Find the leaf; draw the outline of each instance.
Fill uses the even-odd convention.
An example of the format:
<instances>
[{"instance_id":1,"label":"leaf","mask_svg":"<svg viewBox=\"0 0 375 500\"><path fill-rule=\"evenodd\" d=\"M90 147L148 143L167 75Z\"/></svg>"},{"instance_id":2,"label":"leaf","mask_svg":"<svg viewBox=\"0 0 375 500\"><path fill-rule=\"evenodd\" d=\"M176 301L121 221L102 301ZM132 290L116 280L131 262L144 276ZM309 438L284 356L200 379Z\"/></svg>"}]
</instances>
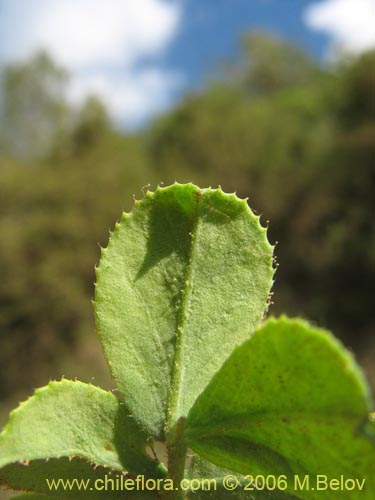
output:
<instances>
[{"instance_id":1,"label":"leaf","mask_svg":"<svg viewBox=\"0 0 375 500\"><path fill-rule=\"evenodd\" d=\"M117 470L125 469L154 476L160 475L157 464L145 454L146 437L139 431L133 419L129 417L123 404L111 393L87 384L64 380L60 382L50 382L48 386L38 389L30 399L20 405L11 415L9 422L0 435L0 478L7 479L3 477L5 466L8 476L18 463L41 459L79 456L90 462ZM22 490L22 483L15 485Z\"/></svg>"},{"instance_id":2,"label":"leaf","mask_svg":"<svg viewBox=\"0 0 375 500\"><path fill-rule=\"evenodd\" d=\"M33 492L37 495L47 495L48 497L61 498L71 497L77 494L77 489L80 489L82 480L82 490L79 495L85 498L97 498L94 491L84 492L84 484L87 480L93 482L98 478L102 477L105 473L109 474L112 470L101 467L94 467L89 463L77 458L72 459L62 458L57 459L41 460L35 460L29 463L13 463L0 469L0 484L5 484L10 488L15 490L20 489ZM72 481L72 491L64 491L63 486L59 486L57 490L52 489L48 486L48 482L61 480L66 481ZM77 479L79 483L79 486L75 484Z\"/></svg>"},{"instance_id":3,"label":"leaf","mask_svg":"<svg viewBox=\"0 0 375 500\"><path fill-rule=\"evenodd\" d=\"M203 489L197 490L198 483L192 484L194 491L188 493L188 498L192 500L286 500L296 500L296 497L279 490L268 491L264 490L249 490L253 487L253 483L250 479L243 476L218 467L194 454L190 467L186 471L185 478L201 481L206 481L199 484ZM229 475L238 480L237 486L232 492L224 487L223 480Z\"/></svg>"},{"instance_id":4,"label":"leaf","mask_svg":"<svg viewBox=\"0 0 375 500\"><path fill-rule=\"evenodd\" d=\"M128 500L139 499L152 500L155 496L154 492L144 491L124 491L124 482L128 479L134 479L135 475L130 476L117 471L99 466L94 466L80 459L58 458L60 459L40 460L31 461L29 465L13 464L6 466L0 470L1 484L5 484L10 488L33 492L39 495L45 495L49 498L62 499L79 497L83 499L98 500L105 498L112 500L124 498L125 493ZM107 491L103 490L107 486Z\"/></svg>"},{"instance_id":5,"label":"leaf","mask_svg":"<svg viewBox=\"0 0 375 500\"><path fill-rule=\"evenodd\" d=\"M370 438L371 424L367 419L371 404L368 388L359 369L350 354L327 332L311 327L303 321L283 319L269 321L241 346L237 348L198 399L189 414L186 426L187 440L195 452L216 464L244 474L262 474L287 475L290 493L310 500L317 499L321 500L338 498L368 500L374 498L374 434ZM316 491L316 480L316 475L327 475L329 479L340 477L366 479L365 491ZM306 474L310 476L310 483L315 490L297 492L293 484L295 474L303 478Z\"/></svg>"},{"instance_id":6,"label":"leaf","mask_svg":"<svg viewBox=\"0 0 375 500\"><path fill-rule=\"evenodd\" d=\"M224 193L219 189L200 189L192 184L176 185L146 193L144 200L137 202L132 214L124 214L111 237L108 248L103 250L97 274L95 306L98 331L111 371L135 418L145 429L162 440L166 422L172 427L180 416L186 416L194 401L234 348L249 336L263 316L272 282L272 249L258 218L250 210L245 201Z\"/></svg>"},{"instance_id":7,"label":"leaf","mask_svg":"<svg viewBox=\"0 0 375 500\"><path fill-rule=\"evenodd\" d=\"M124 500L124 498L127 500L161 500L160 495L150 492L127 492L125 498L123 491L116 492L108 491L104 491L98 494L91 492L91 494L84 495L80 492L77 496L76 492L68 496L55 496L47 495L36 493L25 493L11 497L12 498L8 500L46 500L50 499L57 500L65 500L66 498L70 498L75 500L80 499L87 499L91 498L97 500Z\"/></svg>"},{"instance_id":8,"label":"leaf","mask_svg":"<svg viewBox=\"0 0 375 500\"><path fill-rule=\"evenodd\" d=\"M218 487L217 491L199 491L194 493L190 493L187 498L191 500L296 500L297 497L292 496L278 491L267 492L263 491L248 491L246 492L240 489L237 489L233 491L228 491L221 487Z\"/></svg>"},{"instance_id":9,"label":"leaf","mask_svg":"<svg viewBox=\"0 0 375 500\"><path fill-rule=\"evenodd\" d=\"M49 498L54 498L54 500L62 500L61 497L52 497L44 495L31 493L22 493L24 494L13 496L12 496L10 500L45 500Z\"/></svg>"},{"instance_id":10,"label":"leaf","mask_svg":"<svg viewBox=\"0 0 375 500\"><path fill-rule=\"evenodd\" d=\"M246 481L245 484L237 488L233 491L226 490L223 486L218 483L216 491L202 491L190 492L187 497L190 500L297 500L297 497L278 491L244 491L242 487L246 487Z\"/></svg>"}]
</instances>

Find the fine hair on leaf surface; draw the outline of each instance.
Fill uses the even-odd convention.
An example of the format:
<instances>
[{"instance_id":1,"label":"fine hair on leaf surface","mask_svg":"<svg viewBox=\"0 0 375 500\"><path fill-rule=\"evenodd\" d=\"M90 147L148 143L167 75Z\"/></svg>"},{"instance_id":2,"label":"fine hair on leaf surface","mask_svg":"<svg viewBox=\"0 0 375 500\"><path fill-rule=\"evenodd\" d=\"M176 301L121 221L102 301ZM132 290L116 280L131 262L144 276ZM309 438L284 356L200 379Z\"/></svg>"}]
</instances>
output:
<instances>
[{"instance_id":1,"label":"fine hair on leaf surface","mask_svg":"<svg viewBox=\"0 0 375 500\"><path fill-rule=\"evenodd\" d=\"M64 380L50 382L14 410L0 436L0 485L22 491L19 500L50 498L112 498L179 500L189 499L322 500L372 500L375 494L374 465L375 423L369 417L373 404L367 383L354 359L332 335L300 319L278 318L264 321L274 276L273 249L259 220L244 200L218 189L202 189L192 184L176 184L146 193L142 201L136 201L132 213L124 213L115 228L97 266L94 305L97 330L109 368L117 387L119 396L89 384ZM131 480L140 476L161 485L157 490L104 491L94 487L110 474ZM358 478L363 487L344 492L335 490L316 491L314 479L323 473L329 482L341 476ZM89 479L89 490L49 489L46 477L70 481L77 477ZM246 489L249 474L281 477L275 488ZM203 481L208 479L215 481L216 489L181 487L181 481ZM294 476L310 476L310 489L296 489ZM226 489L226 474L230 474L238 484L232 492ZM155 446L166 451L148 453Z\"/></svg>"}]
</instances>

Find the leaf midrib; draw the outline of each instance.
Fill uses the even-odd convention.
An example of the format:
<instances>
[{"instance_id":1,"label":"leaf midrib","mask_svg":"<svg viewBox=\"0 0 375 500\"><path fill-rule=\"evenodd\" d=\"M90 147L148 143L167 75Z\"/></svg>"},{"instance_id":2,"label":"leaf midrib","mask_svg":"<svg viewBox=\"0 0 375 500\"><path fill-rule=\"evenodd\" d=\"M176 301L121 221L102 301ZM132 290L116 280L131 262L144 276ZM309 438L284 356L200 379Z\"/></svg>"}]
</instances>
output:
<instances>
[{"instance_id":1,"label":"leaf midrib","mask_svg":"<svg viewBox=\"0 0 375 500\"><path fill-rule=\"evenodd\" d=\"M197 234L199 222L199 207L202 194L201 190L195 191L195 212L193 216L193 223L191 231L191 240L189 252L189 260L186 269L184 281L184 287L181 294L182 299L179 309L177 325L175 349L169 395L169 401L167 421L166 429L172 429L179 417L179 409L183 376L184 344L184 336L186 323L188 316L188 310L193 286L192 283L192 269L195 252L197 238Z\"/></svg>"}]
</instances>

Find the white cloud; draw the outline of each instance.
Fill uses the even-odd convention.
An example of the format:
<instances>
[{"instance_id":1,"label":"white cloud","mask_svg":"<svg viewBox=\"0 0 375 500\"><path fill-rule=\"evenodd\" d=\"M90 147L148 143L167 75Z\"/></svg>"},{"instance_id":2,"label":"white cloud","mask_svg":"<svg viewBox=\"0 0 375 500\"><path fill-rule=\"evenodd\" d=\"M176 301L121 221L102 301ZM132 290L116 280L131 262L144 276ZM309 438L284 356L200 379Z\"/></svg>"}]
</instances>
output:
<instances>
[{"instance_id":1,"label":"white cloud","mask_svg":"<svg viewBox=\"0 0 375 500\"><path fill-rule=\"evenodd\" d=\"M167 106L172 93L182 83L182 78L172 72L160 69L158 60L175 37L179 27L181 15L181 4L179 0L170 1L160 0L27 0L2 0L3 13L0 19L0 31L2 35L2 43L0 47L0 57L4 62L26 58L41 48L47 49L54 59L71 70L72 78L72 85L69 93L76 99L81 99L89 92L95 91L105 99L116 119L131 125L137 124L147 117ZM149 64L144 66L146 58ZM138 68L143 62L143 69Z\"/></svg>"},{"instance_id":2,"label":"white cloud","mask_svg":"<svg viewBox=\"0 0 375 500\"><path fill-rule=\"evenodd\" d=\"M167 108L175 91L183 85L183 77L177 73L162 71L154 65L141 70L135 70L119 76L111 76L99 72L88 75L82 75L74 79L70 88L69 95L72 103L80 104L88 93L97 95L105 102L112 116L117 123L136 127L143 124L149 117L158 113Z\"/></svg>"},{"instance_id":3,"label":"white cloud","mask_svg":"<svg viewBox=\"0 0 375 500\"><path fill-rule=\"evenodd\" d=\"M314 30L325 32L332 37L332 44L329 50L330 53L338 50L356 54L362 52L375 46L375 4L374 0L323 0L308 7L304 14L304 19L307 26Z\"/></svg>"}]
</instances>

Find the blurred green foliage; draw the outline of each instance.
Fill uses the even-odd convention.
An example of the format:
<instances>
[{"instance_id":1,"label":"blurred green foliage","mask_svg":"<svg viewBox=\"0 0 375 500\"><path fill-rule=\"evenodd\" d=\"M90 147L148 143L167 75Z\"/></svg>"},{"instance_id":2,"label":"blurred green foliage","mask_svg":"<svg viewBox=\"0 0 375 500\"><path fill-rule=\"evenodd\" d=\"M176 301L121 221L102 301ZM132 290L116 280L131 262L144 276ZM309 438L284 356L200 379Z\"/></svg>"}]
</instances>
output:
<instances>
[{"instance_id":1,"label":"blurred green foliage","mask_svg":"<svg viewBox=\"0 0 375 500\"><path fill-rule=\"evenodd\" d=\"M19 64L11 64L3 68L1 77L2 83L2 102L0 129L0 144L3 152L26 158L45 155L58 131L67 126L70 113L64 94L68 78L67 72L55 64L46 53L40 52L29 61Z\"/></svg>"},{"instance_id":2,"label":"blurred green foliage","mask_svg":"<svg viewBox=\"0 0 375 500\"><path fill-rule=\"evenodd\" d=\"M280 266L276 276L274 313L300 314L331 329L356 351L364 364L373 354L373 332L371 295L374 266L370 237L373 227L371 218L375 147L375 52L369 52L357 59L341 61L329 67L320 66L299 49L271 37L257 34L245 37L239 59L227 66L227 72L200 91L183 99L176 108L157 119L145 130L135 134L120 132L111 125L104 104L90 96L80 109L73 109L63 96L67 75L44 54L38 54L31 61L3 68L0 133L0 311L0 399L13 401L49 379L60 375L87 377L92 372L105 381L105 369L99 363L90 299L93 295L94 266L99 256L99 244L105 245L111 228L123 209L131 209L133 192L140 198L142 185L190 181L203 185L222 186L224 190L248 196L251 207L263 214L263 224L270 220L269 231L271 242L279 241L276 252Z\"/></svg>"}]
</instances>

